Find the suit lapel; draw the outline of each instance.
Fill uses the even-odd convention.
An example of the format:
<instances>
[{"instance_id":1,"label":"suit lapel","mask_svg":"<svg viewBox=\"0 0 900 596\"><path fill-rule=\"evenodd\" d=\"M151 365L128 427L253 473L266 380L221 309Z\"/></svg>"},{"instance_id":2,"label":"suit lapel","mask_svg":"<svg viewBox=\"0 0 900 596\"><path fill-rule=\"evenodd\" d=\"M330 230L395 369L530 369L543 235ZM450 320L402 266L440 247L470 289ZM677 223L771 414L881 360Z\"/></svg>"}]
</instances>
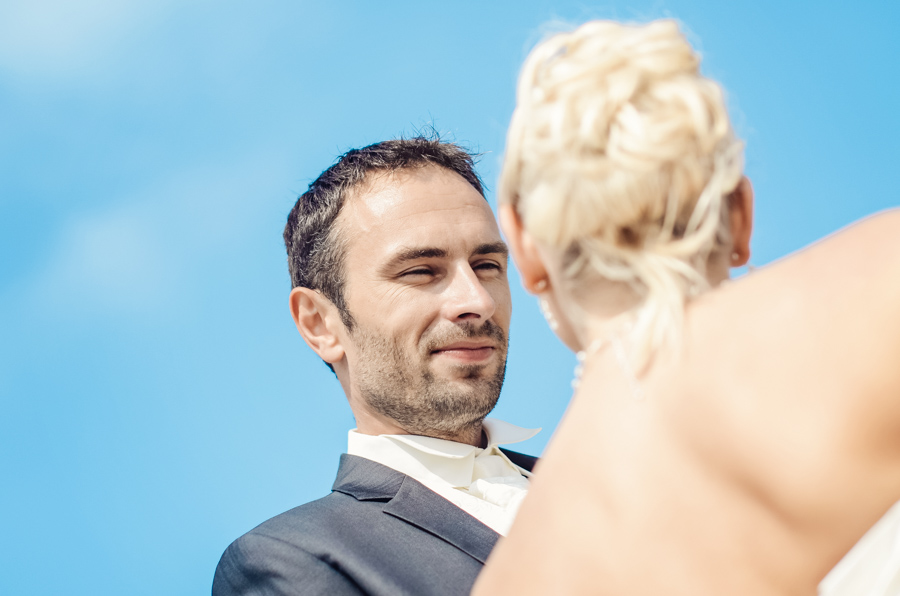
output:
<instances>
[{"instance_id":1,"label":"suit lapel","mask_svg":"<svg viewBox=\"0 0 900 596\"><path fill-rule=\"evenodd\" d=\"M337 478L331 490L350 495L359 500L387 500L383 512L413 525L453 545L483 563L499 538L497 533L473 517L412 478L381 464L357 456L342 454Z\"/></svg>"},{"instance_id":2,"label":"suit lapel","mask_svg":"<svg viewBox=\"0 0 900 596\"><path fill-rule=\"evenodd\" d=\"M499 534L470 515L410 477L406 476L395 497L384 507L384 512L405 521L450 543L482 563L484 563L499 538Z\"/></svg>"}]
</instances>

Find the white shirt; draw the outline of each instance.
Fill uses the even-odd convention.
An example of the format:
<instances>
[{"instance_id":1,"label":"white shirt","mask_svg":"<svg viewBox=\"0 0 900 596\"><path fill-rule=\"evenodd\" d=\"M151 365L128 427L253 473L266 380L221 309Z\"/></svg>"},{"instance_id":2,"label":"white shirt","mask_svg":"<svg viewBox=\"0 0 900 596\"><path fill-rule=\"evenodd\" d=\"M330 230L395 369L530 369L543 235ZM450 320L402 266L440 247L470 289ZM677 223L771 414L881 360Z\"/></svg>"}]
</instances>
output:
<instances>
[{"instance_id":1,"label":"white shirt","mask_svg":"<svg viewBox=\"0 0 900 596\"><path fill-rule=\"evenodd\" d=\"M898 502L876 523L829 573L819 585L819 596L900 596L900 502Z\"/></svg>"},{"instance_id":2,"label":"white shirt","mask_svg":"<svg viewBox=\"0 0 900 596\"><path fill-rule=\"evenodd\" d=\"M520 442L533 437L541 429L526 429L495 419L485 419L483 427L489 444L484 448L437 438L414 435L368 435L352 430L348 432L348 453L374 461L411 477L505 537L528 490L531 473L515 465L499 450L498 446Z\"/></svg>"}]
</instances>

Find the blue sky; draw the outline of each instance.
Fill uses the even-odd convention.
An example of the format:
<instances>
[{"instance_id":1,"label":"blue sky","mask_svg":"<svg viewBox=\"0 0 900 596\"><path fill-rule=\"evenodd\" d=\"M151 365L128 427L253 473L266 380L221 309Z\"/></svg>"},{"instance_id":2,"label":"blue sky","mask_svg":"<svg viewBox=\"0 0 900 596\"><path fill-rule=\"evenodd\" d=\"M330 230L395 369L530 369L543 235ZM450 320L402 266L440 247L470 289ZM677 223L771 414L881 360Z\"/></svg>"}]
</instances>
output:
<instances>
[{"instance_id":1,"label":"blue sky","mask_svg":"<svg viewBox=\"0 0 900 596\"><path fill-rule=\"evenodd\" d=\"M289 284L280 232L297 194L342 151L429 126L483 154L480 167L492 200L518 69L528 49L559 21L575 23L594 17L639 20L670 16L682 20L704 57L704 72L724 83L737 130L747 142L747 170L758 196L754 263L765 264L872 212L898 204L893 177L900 152L900 35L900 4L890 1L808 2L681 0L582 2L231 2L155 0L4 0L0 7L0 408L1 594L195 594L208 592L216 561L230 541L266 518L328 492L353 419L337 383L297 336L286 308ZM521 449L539 454L566 406L574 359L546 329L534 301L512 276L514 310L508 378L496 414L516 424L546 429Z\"/></svg>"}]
</instances>

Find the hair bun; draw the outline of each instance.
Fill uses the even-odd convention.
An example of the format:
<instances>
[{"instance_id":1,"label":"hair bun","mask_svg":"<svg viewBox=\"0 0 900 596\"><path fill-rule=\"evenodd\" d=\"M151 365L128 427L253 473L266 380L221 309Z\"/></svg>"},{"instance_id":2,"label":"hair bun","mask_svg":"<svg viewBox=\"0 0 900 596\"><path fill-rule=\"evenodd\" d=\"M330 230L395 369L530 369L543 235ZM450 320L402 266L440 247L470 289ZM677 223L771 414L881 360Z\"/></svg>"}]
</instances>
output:
<instances>
[{"instance_id":1,"label":"hair bun","mask_svg":"<svg viewBox=\"0 0 900 596\"><path fill-rule=\"evenodd\" d=\"M661 315L666 308L683 310L684 299L704 284L704 266L726 234L724 197L735 189L742 175L742 144L735 139L719 85L699 74L700 59L672 20L664 20L637 27L604 21L590 22L569 33L559 34L536 46L522 68L500 185L500 201L515 202L528 232L542 242L583 255L570 273L575 277L595 273L634 284L645 297L644 304L657 322L681 317ZM661 335L656 323L644 326L653 338Z\"/></svg>"}]
</instances>

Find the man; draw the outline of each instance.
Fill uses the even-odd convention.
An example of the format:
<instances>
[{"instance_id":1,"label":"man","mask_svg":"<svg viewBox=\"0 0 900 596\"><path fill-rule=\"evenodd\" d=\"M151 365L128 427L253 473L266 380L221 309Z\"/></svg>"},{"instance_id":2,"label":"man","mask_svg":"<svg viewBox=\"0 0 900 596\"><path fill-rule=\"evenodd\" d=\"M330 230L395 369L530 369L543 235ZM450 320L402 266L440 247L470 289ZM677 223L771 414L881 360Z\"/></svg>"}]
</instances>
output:
<instances>
[{"instance_id":1,"label":"man","mask_svg":"<svg viewBox=\"0 0 900 596\"><path fill-rule=\"evenodd\" d=\"M506 532L526 491L534 458L498 449L497 444L525 440L535 433L494 420L483 420L496 404L504 377L511 307L507 275L507 252L469 155L454 145L424 138L384 142L347 153L314 181L293 207L284 233L292 282L289 307L301 336L337 375L356 419L331 494L269 520L235 541L225 552L215 573L213 595L467 594L498 536Z\"/></svg>"}]
</instances>

